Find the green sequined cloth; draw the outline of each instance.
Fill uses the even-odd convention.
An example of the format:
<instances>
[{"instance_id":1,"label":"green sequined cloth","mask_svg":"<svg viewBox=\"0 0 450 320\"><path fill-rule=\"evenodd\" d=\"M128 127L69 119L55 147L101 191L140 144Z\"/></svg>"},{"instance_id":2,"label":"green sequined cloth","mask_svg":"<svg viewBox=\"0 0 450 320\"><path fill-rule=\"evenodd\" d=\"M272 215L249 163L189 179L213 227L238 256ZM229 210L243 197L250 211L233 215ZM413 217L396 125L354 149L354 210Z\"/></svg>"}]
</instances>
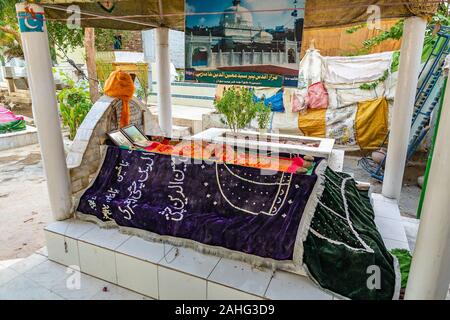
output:
<instances>
[{"instance_id":1,"label":"green sequined cloth","mask_svg":"<svg viewBox=\"0 0 450 320\"><path fill-rule=\"evenodd\" d=\"M386 248L374 222L374 212L367 193L360 192L356 187L355 181L347 174L335 172L328 167L324 174L324 190L317 205L304 246L303 262L307 269L310 277L323 288L344 297L352 299L390 299L397 298L399 293L400 280L398 276L399 272L397 261Z\"/></svg>"}]
</instances>

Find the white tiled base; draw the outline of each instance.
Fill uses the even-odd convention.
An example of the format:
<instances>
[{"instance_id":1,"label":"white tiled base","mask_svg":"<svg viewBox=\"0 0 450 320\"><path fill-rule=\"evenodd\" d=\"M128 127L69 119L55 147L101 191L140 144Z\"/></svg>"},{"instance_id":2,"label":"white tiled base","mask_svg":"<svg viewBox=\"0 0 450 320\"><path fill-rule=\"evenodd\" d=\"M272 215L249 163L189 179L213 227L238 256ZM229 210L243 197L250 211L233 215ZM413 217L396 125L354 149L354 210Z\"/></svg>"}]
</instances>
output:
<instances>
[{"instance_id":1,"label":"white tiled base","mask_svg":"<svg viewBox=\"0 0 450 320\"><path fill-rule=\"evenodd\" d=\"M375 215L375 222L386 246L389 250L397 248L410 250L405 230L402 223L402 219L400 213L397 202L395 200L384 197L382 194L371 194L373 208Z\"/></svg>"},{"instance_id":2,"label":"white tiled base","mask_svg":"<svg viewBox=\"0 0 450 320\"><path fill-rule=\"evenodd\" d=\"M206 290L207 280L193 276L177 271L160 266L158 266L159 299L164 300L202 300L206 299Z\"/></svg>"},{"instance_id":3,"label":"white tiled base","mask_svg":"<svg viewBox=\"0 0 450 320\"><path fill-rule=\"evenodd\" d=\"M212 282L207 282L207 299L210 300L262 300L262 298L257 296L246 293L232 288L228 287Z\"/></svg>"},{"instance_id":4,"label":"white tiled base","mask_svg":"<svg viewBox=\"0 0 450 320\"><path fill-rule=\"evenodd\" d=\"M158 299L158 275L157 266L151 263L144 261L122 254L116 253L117 284L121 286L146 295L155 299Z\"/></svg>"},{"instance_id":5,"label":"white tiled base","mask_svg":"<svg viewBox=\"0 0 450 320\"><path fill-rule=\"evenodd\" d=\"M151 242L138 237L121 234L117 229L101 229L95 224L71 219L50 224L46 229L48 259L75 268L79 266L81 272L134 291L154 299L180 299L245 300L280 299L285 297L280 293L276 294L277 291L285 291L284 286L288 285L296 289L295 294L287 293L291 299L316 299L331 296L321 290L305 277L291 274L288 282L284 282L281 275L279 280L277 275L282 273L276 272L274 279L271 271L256 269L245 263L200 253L190 249Z\"/></svg>"},{"instance_id":6,"label":"white tiled base","mask_svg":"<svg viewBox=\"0 0 450 320\"><path fill-rule=\"evenodd\" d=\"M245 263L228 259L222 258L214 270L209 278L212 281L254 295L263 297L269 284L272 274L272 272L268 270L264 270L252 269L250 265ZM303 277L295 276L297 278L301 278Z\"/></svg>"},{"instance_id":7,"label":"white tiled base","mask_svg":"<svg viewBox=\"0 0 450 320\"><path fill-rule=\"evenodd\" d=\"M147 241L141 238L122 234L116 229L101 229L96 224L71 219L53 223L46 227L46 232L48 259L75 268L79 267L81 272L123 287L155 299L249 299L334 299L332 295L321 290L306 277L285 272L278 271L274 273L264 269L256 269L245 263L200 253L187 248L173 246ZM408 249L408 244L397 203L378 194L372 194L372 201L374 208L376 224L388 249L399 248ZM0 284L41 262L40 254L26 263L17 265L17 271L13 270L0 279ZM33 272L39 272L40 264Z\"/></svg>"},{"instance_id":8,"label":"white tiled base","mask_svg":"<svg viewBox=\"0 0 450 320\"><path fill-rule=\"evenodd\" d=\"M80 265L80 270L83 272L107 281L113 283L117 284L117 273L116 268L115 253L110 250L102 248L98 246L86 243L79 241L78 243L79 251ZM49 257L51 260L51 256L49 252Z\"/></svg>"},{"instance_id":9,"label":"white tiled base","mask_svg":"<svg viewBox=\"0 0 450 320\"><path fill-rule=\"evenodd\" d=\"M78 243L75 239L67 237L65 239L65 243L63 240L61 243L61 235L51 232L45 232L46 241L47 245L51 250L52 260L59 263L67 266L72 265L79 265Z\"/></svg>"},{"instance_id":10,"label":"white tiled base","mask_svg":"<svg viewBox=\"0 0 450 320\"><path fill-rule=\"evenodd\" d=\"M299 279L295 275L285 272L277 272L271 281L266 293L266 297L277 300L277 299L286 300L332 300L333 296L320 289L307 279L303 277Z\"/></svg>"}]
</instances>

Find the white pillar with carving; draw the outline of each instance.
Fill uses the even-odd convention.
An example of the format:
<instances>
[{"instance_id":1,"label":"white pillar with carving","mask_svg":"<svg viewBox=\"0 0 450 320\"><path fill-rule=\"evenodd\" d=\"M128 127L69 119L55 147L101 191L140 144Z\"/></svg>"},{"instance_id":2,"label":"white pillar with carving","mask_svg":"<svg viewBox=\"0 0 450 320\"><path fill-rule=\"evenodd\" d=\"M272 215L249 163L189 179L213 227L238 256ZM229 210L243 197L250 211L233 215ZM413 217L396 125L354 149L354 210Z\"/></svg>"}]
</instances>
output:
<instances>
[{"instance_id":1,"label":"white pillar with carving","mask_svg":"<svg viewBox=\"0 0 450 320\"><path fill-rule=\"evenodd\" d=\"M16 7L21 35L24 55L26 63L28 78L32 101L33 116L37 128L39 141L47 183L50 203L54 219L61 220L69 218L71 214L71 188L69 175L66 163L55 89L54 79L52 71L52 63L49 50L49 44L43 8L36 4L17 3Z\"/></svg>"},{"instance_id":2,"label":"white pillar with carving","mask_svg":"<svg viewBox=\"0 0 450 320\"><path fill-rule=\"evenodd\" d=\"M417 87L421 63L421 57L424 40L426 21L424 18L414 16L406 19L404 23L404 28L400 53L400 61L399 65L398 78L390 127L389 141L383 183L382 193L385 197L399 200L401 191L404 172L412 118Z\"/></svg>"},{"instance_id":3,"label":"white pillar with carving","mask_svg":"<svg viewBox=\"0 0 450 320\"><path fill-rule=\"evenodd\" d=\"M164 27L160 27L156 29L156 56L157 72L156 76L157 80L157 86L158 92L157 99L159 122L159 124L166 137L172 137L172 113L171 90L170 62L169 43L169 29Z\"/></svg>"}]
</instances>

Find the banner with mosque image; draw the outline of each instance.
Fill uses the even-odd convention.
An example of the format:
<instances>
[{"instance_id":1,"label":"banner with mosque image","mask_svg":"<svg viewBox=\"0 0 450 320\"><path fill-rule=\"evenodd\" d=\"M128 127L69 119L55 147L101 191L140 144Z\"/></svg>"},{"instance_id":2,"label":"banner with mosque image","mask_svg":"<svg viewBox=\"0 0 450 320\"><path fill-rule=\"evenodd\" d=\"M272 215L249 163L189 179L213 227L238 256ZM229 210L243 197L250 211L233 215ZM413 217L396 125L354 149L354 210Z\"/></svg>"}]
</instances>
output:
<instances>
[{"instance_id":1,"label":"banner with mosque image","mask_svg":"<svg viewBox=\"0 0 450 320\"><path fill-rule=\"evenodd\" d=\"M202 0L186 0L185 8L186 12L185 27L185 80L208 83L273 87L292 86L297 86L298 70L303 29L305 0Z\"/></svg>"}]
</instances>

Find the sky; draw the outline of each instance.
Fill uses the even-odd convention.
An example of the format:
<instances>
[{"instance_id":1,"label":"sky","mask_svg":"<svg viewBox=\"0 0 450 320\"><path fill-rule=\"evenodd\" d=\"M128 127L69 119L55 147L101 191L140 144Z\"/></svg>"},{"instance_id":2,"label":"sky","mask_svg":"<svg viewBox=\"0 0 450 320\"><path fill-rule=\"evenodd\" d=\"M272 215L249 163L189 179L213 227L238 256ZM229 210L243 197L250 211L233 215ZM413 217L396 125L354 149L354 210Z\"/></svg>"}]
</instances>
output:
<instances>
[{"instance_id":1,"label":"sky","mask_svg":"<svg viewBox=\"0 0 450 320\"><path fill-rule=\"evenodd\" d=\"M268 29L273 28L277 26L284 25L293 29L294 24L294 20L291 16L291 11L278 11L280 12L257 13L253 13L253 19L255 26L261 25L263 28ZM221 12L232 5L233 0L186 0L186 12ZM281 9L294 7L294 0L241 0L241 5L250 10ZM186 16L186 23L188 27L192 27L196 25L215 26L219 24L221 14L216 15L202 15ZM298 0L297 7L303 9L305 0ZM304 10L298 10L298 17L302 17L304 14Z\"/></svg>"}]
</instances>

